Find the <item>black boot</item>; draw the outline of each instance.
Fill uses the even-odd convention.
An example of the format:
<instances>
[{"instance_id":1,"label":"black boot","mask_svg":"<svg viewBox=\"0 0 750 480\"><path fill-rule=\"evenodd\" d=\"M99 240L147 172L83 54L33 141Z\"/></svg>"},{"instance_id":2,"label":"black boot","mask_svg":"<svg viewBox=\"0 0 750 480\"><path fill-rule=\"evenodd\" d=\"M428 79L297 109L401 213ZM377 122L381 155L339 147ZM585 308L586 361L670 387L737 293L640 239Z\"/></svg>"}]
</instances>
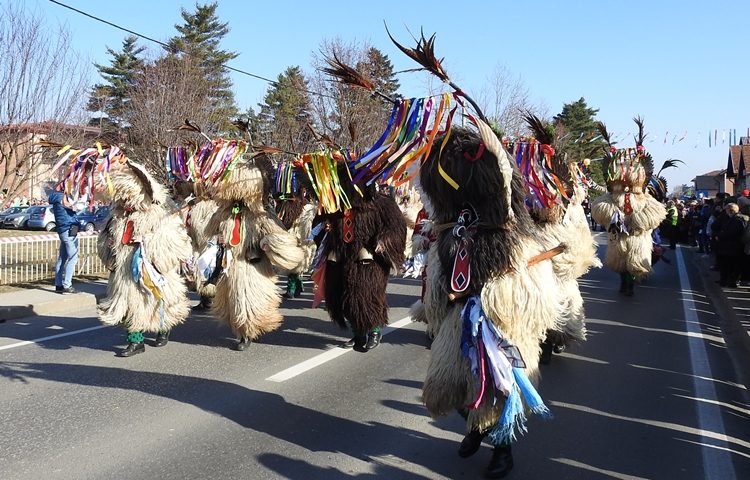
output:
<instances>
[{"instance_id":1,"label":"black boot","mask_svg":"<svg viewBox=\"0 0 750 480\"><path fill-rule=\"evenodd\" d=\"M496 479L500 479L506 477L513 467L513 459L510 445L498 445L500 446L495 446L492 457L485 473L485 478Z\"/></svg>"},{"instance_id":2,"label":"black boot","mask_svg":"<svg viewBox=\"0 0 750 480\"><path fill-rule=\"evenodd\" d=\"M471 456L476 453L481 446L481 444L486 434L481 433L477 430L471 430L463 439L458 450L458 455L463 458L467 458Z\"/></svg>"},{"instance_id":3,"label":"black boot","mask_svg":"<svg viewBox=\"0 0 750 480\"><path fill-rule=\"evenodd\" d=\"M143 342L138 342L136 343L130 342L127 347L118 353L118 356L123 357L130 357L137 354L145 352L145 346Z\"/></svg>"},{"instance_id":4,"label":"black boot","mask_svg":"<svg viewBox=\"0 0 750 480\"><path fill-rule=\"evenodd\" d=\"M241 337L238 341L234 346L234 350L239 351L243 351L249 347L251 343L250 339L246 337Z\"/></svg>"},{"instance_id":5,"label":"black boot","mask_svg":"<svg viewBox=\"0 0 750 480\"><path fill-rule=\"evenodd\" d=\"M153 345L155 347L160 347L165 346L168 342L168 340L169 332L160 332L162 331L158 332Z\"/></svg>"},{"instance_id":6,"label":"black boot","mask_svg":"<svg viewBox=\"0 0 750 480\"><path fill-rule=\"evenodd\" d=\"M298 277L295 282L295 287L294 298L299 298L302 294L304 291L304 285L302 279Z\"/></svg>"},{"instance_id":7,"label":"black boot","mask_svg":"<svg viewBox=\"0 0 750 480\"><path fill-rule=\"evenodd\" d=\"M355 347L362 350L365 346L368 340L366 336L359 336L355 335L354 337L340 345L340 347L346 349L350 349Z\"/></svg>"},{"instance_id":8,"label":"black boot","mask_svg":"<svg viewBox=\"0 0 750 480\"><path fill-rule=\"evenodd\" d=\"M552 358L553 344L548 341L544 341L541 346L541 352L539 360L540 364L546 365L550 363Z\"/></svg>"},{"instance_id":9,"label":"black boot","mask_svg":"<svg viewBox=\"0 0 750 480\"><path fill-rule=\"evenodd\" d=\"M382 334L380 330L369 333L367 341L364 347L366 351L372 350L381 344Z\"/></svg>"},{"instance_id":10,"label":"black boot","mask_svg":"<svg viewBox=\"0 0 750 480\"><path fill-rule=\"evenodd\" d=\"M192 308L192 310L197 312L201 311L205 311L210 309L213 303L213 299L209 297L204 297L202 296L199 304L198 304Z\"/></svg>"},{"instance_id":11,"label":"black boot","mask_svg":"<svg viewBox=\"0 0 750 480\"><path fill-rule=\"evenodd\" d=\"M626 274L621 273L620 276L620 283L619 292L621 293L625 293L627 289L627 281Z\"/></svg>"}]
</instances>

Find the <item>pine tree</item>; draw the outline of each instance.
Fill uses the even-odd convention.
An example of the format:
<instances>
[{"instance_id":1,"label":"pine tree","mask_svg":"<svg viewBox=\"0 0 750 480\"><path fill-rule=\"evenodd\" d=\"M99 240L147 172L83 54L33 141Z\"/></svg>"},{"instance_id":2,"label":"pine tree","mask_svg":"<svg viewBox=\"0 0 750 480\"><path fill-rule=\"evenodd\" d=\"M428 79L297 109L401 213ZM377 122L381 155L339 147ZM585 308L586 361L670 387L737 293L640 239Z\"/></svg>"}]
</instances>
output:
<instances>
[{"instance_id":1,"label":"pine tree","mask_svg":"<svg viewBox=\"0 0 750 480\"><path fill-rule=\"evenodd\" d=\"M283 73L279 75L275 84L269 88L262 104L258 121L260 139L263 143L287 150L300 152L309 150L314 147L314 142L308 126L312 122L310 97L308 93L307 81L299 66L294 66L286 69Z\"/></svg>"},{"instance_id":2,"label":"pine tree","mask_svg":"<svg viewBox=\"0 0 750 480\"><path fill-rule=\"evenodd\" d=\"M212 108L211 121L212 125L206 127L218 129L217 133L222 133L229 130L231 121L238 113L232 89L232 82L225 67L227 62L237 57L238 53L220 49L220 41L229 31L228 23L221 23L216 13L218 2L203 5L197 4L195 12L189 12L183 8L181 12L184 24L174 26L180 35L171 38L168 43L168 52L173 55L189 55L198 62L206 78L212 87L210 95Z\"/></svg>"},{"instance_id":3,"label":"pine tree","mask_svg":"<svg viewBox=\"0 0 750 480\"><path fill-rule=\"evenodd\" d=\"M107 53L112 57L109 65L94 64L106 83L94 85L90 94L87 109L94 114L89 123L93 126L99 126L102 130L102 136L113 142L118 142L123 129L127 127L127 122L124 118L130 95L129 91L135 83L139 74L143 70L144 62L139 56L145 49L145 47L136 45L137 37L128 35L123 42L121 51L116 51L107 47Z\"/></svg>"},{"instance_id":4,"label":"pine tree","mask_svg":"<svg viewBox=\"0 0 750 480\"><path fill-rule=\"evenodd\" d=\"M565 139L565 149L569 156L568 161L575 161L579 162L587 158L593 159L588 168L591 176L596 183L604 185L601 162L596 160L601 156L600 154L603 143L602 139L597 139L598 133L595 117L599 110L587 106L585 99L581 97L578 101L563 105L562 112L553 118L554 124L568 133Z\"/></svg>"}]
</instances>

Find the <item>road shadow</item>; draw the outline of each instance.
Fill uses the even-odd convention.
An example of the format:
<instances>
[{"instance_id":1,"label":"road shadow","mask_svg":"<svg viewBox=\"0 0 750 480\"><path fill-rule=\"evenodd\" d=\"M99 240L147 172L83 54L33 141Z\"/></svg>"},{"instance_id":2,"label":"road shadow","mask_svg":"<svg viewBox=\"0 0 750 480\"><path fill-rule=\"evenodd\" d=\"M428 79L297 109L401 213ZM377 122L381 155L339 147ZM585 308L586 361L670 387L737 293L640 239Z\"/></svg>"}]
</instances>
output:
<instances>
[{"instance_id":1,"label":"road shadow","mask_svg":"<svg viewBox=\"0 0 750 480\"><path fill-rule=\"evenodd\" d=\"M375 422L363 423L335 416L285 401L281 395L250 389L233 383L191 376L130 370L118 368L72 364L49 363L0 362L0 376L4 381L26 383L30 378L69 384L140 392L177 401L220 416L245 428L264 433L312 452L337 452L367 461L374 458L386 457L396 450L403 455L423 450L428 444L430 449L456 449L453 441L434 437L412 429ZM278 455L272 457L260 456L261 462L278 471L292 469L300 474L291 475L291 478L332 478L315 476L324 472L318 467ZM397 467L382 466L376 469L387 478L422 478ZM409 455L409 461L416 464L420 459L420 455ZM453 477L448 471L445 476Z\"/></svg>"}]
</instances>

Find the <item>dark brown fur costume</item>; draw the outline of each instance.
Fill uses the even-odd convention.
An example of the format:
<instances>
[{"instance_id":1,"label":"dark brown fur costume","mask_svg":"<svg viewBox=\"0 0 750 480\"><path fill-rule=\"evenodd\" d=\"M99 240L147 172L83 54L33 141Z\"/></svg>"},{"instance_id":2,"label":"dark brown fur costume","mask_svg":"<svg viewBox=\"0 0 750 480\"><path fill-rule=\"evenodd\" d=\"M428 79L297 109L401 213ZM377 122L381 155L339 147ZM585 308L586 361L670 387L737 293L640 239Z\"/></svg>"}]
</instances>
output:
<instances>
[{"instance_id":1,"label":"dark brown fur costume","mask_svg":"<svg viewBox=\"0 0 750 480\"><path fill-rule=\"evenodd\" d=\"M455 128L440 158L441 166L462 188L456 190L443 179L437 170L438 149L433 149L431 156L420 171L420 181L422 189L428 196L433 206L439 258L442 267L450 269L454 261L457 245L450 228L441 228L440 225L455 223L462 209L470 203L478 214L479 226L473 237L471 264L471 280L467 294L479 294L487 280L512 268L511 247L534 233L534 226L525 206L523 181L519 173L515 169L512 181L512 208L516 218L512 226L507 226L507 208L502 197L502 176L497 161L489 152L485 152L479 160L472 162L465 159L464 153L474 156L480 141L477 134L465 129ZM450 289L450 275L444 277L445 299ZM443 140L440 136L434 143L439 146Z\"/></svg>"},{"instance_id":2,"label":"dark brown fur costume","mask_svg":"<svg viewBox=\"0 0 750 480\"><path fill-rule=\"evenodd\" d=\"M326 221L331 225L323 254L328 258L325 275L325 301L331 319L345 329L347 319L355 331L368 332L373 328L384 326L388 324L386 290L390 271L403 263L406 237L406 226L405 221L394 199L376 192L373 187L363 188L364 198L355 191L345 172L339 174L345 191L351 202L354 215L354 242L348 243L343 242L343 224L344 216L342 212L317 216L315 223ZM359 252L363 247L374 256L371 262L359 262ZM379 242L383 249L381 253L374 252Z\"/></svg>"}]
</instances>

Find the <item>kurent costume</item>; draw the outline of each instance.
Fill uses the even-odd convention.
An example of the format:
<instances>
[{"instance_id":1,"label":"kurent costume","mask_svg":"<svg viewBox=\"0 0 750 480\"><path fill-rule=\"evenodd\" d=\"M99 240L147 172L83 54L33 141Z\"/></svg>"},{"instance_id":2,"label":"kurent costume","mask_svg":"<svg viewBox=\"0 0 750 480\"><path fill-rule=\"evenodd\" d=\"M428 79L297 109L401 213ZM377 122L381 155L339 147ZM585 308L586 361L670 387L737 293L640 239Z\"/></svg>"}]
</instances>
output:
<instances>
[{"instance_id":1,"label":"kurent costume","mask_svg":"<svg viewBox=\"0 0 750 480\"><path fill-rule=\"evenodd\" d=\"M639 131L634 148L618 149L612 146L605 126L600 123L599 127L603 137L608 145L603 163L608 192L595 199L592 204L592 216L597 223L609 226L608 245L604 263L608 268L620 274L620 292L632 297L635 280L651 273L652 232L666 217L666 211L663 205L650 196L645 188L653 170L652 157L646 153L643 141L645 137L642 120L635 118Z\"/></svg>"},{"instance_id":2,"label":"kurent costume","mask_svg":"<svg viewBox=\"0 0 750 480\"><path fill-rule=\"evenodd\" d=\"M474 102L450 80L434 54L434 37L420 39L413 50L396 43L397 47L456 91L425 98L393 98L394 108L385 130L375 145L354 164L354 182L379 180L400 184L413 180L432 221L435 238L429 249L424 315L435 334L422 397L431 415L445 415L459 409L467 420L468 433L458 452L464 458L476 453L485 437L496 447L485 475L491 478L506 477L513 465L510 443L523 427L527 411L544 415L549 412L530 381L538 376L539 347L548 330L557 329L562 302L551 259L565 249L560 245L550 249L541 239L525 205L525 188L518 170ZM469 102L482 119L467 115L479 132L453 126L453 117L459 107ZM372 85L334 59L327 72L358 86Z\"/></svg>"},{"instance_id":3,"label":"kurent costume","mask_svg":"<svg viewBox=\"0 0 750 480\"><path fill-rule=\"evenodd\" d=\"M282 161L276 165L274 179L274 192L278 199L276 203L276 214L288 232L295 236L300 247L304 252L304 256L300 264L287 273L287 287L284 296L288 298L298 298L305 290L302 275L310 270L316 249L315 241L311 238L313 221L316 215L317 207L309 196L310 189L307 182L303 182L304 176L299 175L291 162Z\"/></svg>"},{"instance_id":4,"label":"kurent costume","mask_svg":"<svg viewBox=\"0 0 750 480\"><path fill-rule=\"evenodd\" d=\"M337 169L341 188L349 202L345 208L318 216L315 223L323 226L322 238L317 255L319 260L315 277L324 281L317 287L323 289L327 310L332 320L343 328L350 326L354 337L342 346L366 351L378 347L382 334L380 329L388 324L388 308L386 292L390 272L403 264L406 234L406 222L394 199L377 192L374 185L357 189L349 178L346 163L340 162Z\"/></svg>"},{"instance_id":5,"label":"kurent costume","mask_svg":"<svg viewBox=\"0 0 750 480\"><path fill-rule=\"evenodd\" d=\"M275 284L277 278L273 266L288 271L298 266L304 258L304 252L299 248L297 238L287 232L268 214L263 205L264 193L263 177L260 169L241 158L221 175L222 179L216 186L213 197L219 206L208 225L208 235L216 239L215 251L217 259L213 276L217 278L215 299L211 310L215 317L227 323L237 338L236 350L243 350L255 339L264 333L275 330L283 320L278 308L282 299Z\"/></svg>"},{"instance_id":6,"label":"kurent costume","mask_svg":"<svg viewBox=\"0 0 750 480\"><path fill-rule=\"evenodd\" d=\"M98 254L110 271L106 298L99 304L98 311L101 321L109 325L122 325L128 330L128 347L119 354L126 357L145 351L144 332L158 333L155 346L166 345L169 331L176 325L184 321L190 311L185 284L179 273L180 262L190 258L192 251L189 238L179 217L166 209L167 194L164 188L140 165L129 160L111 168L112 201L110 217L98 240Z\"/></svg>"},{"instance_id":7,"label":"kurent costume","mask_svg":"<svg viewBox=\"0 0 750 480\"><path fill-rule=\"evenodd\" d=\"M577 279L586 273L592 267L601 267L597 254L597 246L591 234L582 204L586 196L584 187L586 179L577 163L568 163L553 132L554 128L528 112L525 117L535 137L527 141L516 142L513 147L513 155L526 185L527 199L531 216L540 231L540 240L549 248L565 245L565 251L551 259L563 305L560 315L560 329L549 331L543 344L540 363L550 363L553 350L559 354L572 340L585 341L586 335L584 306Z\"/></svg>"}]
</instances>

